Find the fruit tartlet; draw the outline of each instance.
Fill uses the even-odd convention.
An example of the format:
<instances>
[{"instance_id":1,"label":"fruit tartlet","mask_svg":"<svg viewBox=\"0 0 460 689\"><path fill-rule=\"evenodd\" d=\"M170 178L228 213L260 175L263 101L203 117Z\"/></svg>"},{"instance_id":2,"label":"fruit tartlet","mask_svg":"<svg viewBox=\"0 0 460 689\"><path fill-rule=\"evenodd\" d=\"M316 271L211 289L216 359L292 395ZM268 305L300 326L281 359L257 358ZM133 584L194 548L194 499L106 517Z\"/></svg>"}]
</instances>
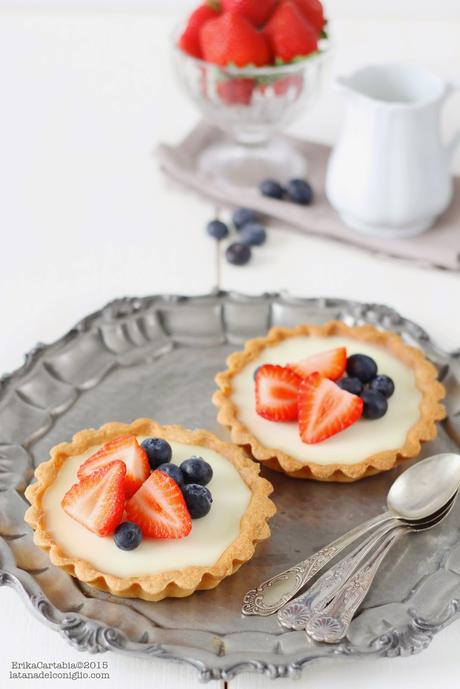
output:
<instances>
[{"instance_id":1,"label":"fruit tartlet","mask_svg":"<svg viewBox=\"0 0 460 689\"><path fill-rule=\"evenodd\" d=\"M441 402L445 394L443 386L438 382L436 369L419 349L408 345L395 333L382 331L370 325L351 327L338 320L321 325L301 325L291 329L275 327L265 337L248 341L243 351L234 353L227 360L228 368L215 377L219 390L214 394L213 401L219 409L218 421L230 430L233 442L251 449L253 457L270 467L294 477L330 481L352 481L389 469L404 459L414 457L420 452L421 443L435 438L437 434L436 422L446 416Z\"/></svg>"},{"instance_id":2,"label":"fruit tartlet","mask_svg":"<svg viewBox=\"0 0 460 689\"><path fill-rule=\"evenodd\" d=\"M109 423L98 429L87 429L76 434L70 443L59 444L51 450L51 458L38 466L35 472L36 482L27 487L26 496L31 504L24 517L34 530L34 542L48 553L52 563L81 581L116 595L155 601L168 597L185 597L197 590L213 588L253 556L256 544L270 536L267 520L276 512L270 496L272 485L259 476L259 467L240 449L203 430L188 430L179 426L161 426L150 419L139 419L131 424Z\"/></svg>"}]
</instances>

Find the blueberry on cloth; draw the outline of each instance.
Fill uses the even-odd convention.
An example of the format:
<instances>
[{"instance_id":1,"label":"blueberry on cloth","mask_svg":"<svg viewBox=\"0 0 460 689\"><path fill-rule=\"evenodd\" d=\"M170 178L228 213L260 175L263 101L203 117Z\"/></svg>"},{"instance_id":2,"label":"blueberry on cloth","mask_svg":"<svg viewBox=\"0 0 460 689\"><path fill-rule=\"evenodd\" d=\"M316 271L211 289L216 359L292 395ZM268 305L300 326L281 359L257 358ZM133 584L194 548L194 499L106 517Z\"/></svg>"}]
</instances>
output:
<instances>
[{"instance_id":1,"label":"blueberry on cloth","mask_svg":"<svg viewBox=\"0 0 460 689\"><path fill-rule=\"evenodd\" d=\"M302 205L309 205L312 203L314 194L311 185L306 180L298 179L293 179L288 182L287 189L287 195L290 201Z\"/></svg>"},{"instance_id":2,"label":"blueberry on cloth","mask_svg":"<svg viewBox=\"0 0 460 689\"><path fill-rule=\"evenodd\" d=\"M226 258L229 263L240 266L248 263L251 257L251 251L250 246L246 244L241 242L236 242L229 245L226 250L225 253Z\"/></svg>"},{"instance_id":3,"label":"blueberry on cloth","mask_svg":"<svg viewBox=\"0 0 460 689\"><path fill-rule=\"evenodd\" d=\"M270 179L266 179L261 182L259 187L262 195L272 198L277 199L282 199L285 193L285 190L281 184L275 180Z\"/></svg>"},{"instance_id":4,"label":"blueberry on cloth","mask_svg":"<svg viewBox=\"0 0 460 689\"><path fill-rule=\"evenodd\" d=\"M266 240L267 234L265 228L259 223L249 223L242 228L239 235L240 241L251 246L258 246L263 244Z\"/></svg>"},{"instance_id":5,"label":"blueberry on cloth","mask_svg":"<svg viewBox=\"0 0 460 689\"><path fill-rule=\"evenodd\" d=\"M227 225L220 220L214 219L207 224L207 231L208 235L209 235L217 240L221 240L227 237L229 232Z\"/></svg>"},{"instance_id":6,"label":"blueberry on cloth","mask_svg":"<svg viewBox=\"0 0 460 689\"><path fill-rule=\"evenodd\" d=\"M233 216L233 222L235 226L238 230L242 228L245 225L251 222L258 222L259 218L256 212L250 209L246 208L239 208L234 211Z\"/></svg>"}]
</instances>

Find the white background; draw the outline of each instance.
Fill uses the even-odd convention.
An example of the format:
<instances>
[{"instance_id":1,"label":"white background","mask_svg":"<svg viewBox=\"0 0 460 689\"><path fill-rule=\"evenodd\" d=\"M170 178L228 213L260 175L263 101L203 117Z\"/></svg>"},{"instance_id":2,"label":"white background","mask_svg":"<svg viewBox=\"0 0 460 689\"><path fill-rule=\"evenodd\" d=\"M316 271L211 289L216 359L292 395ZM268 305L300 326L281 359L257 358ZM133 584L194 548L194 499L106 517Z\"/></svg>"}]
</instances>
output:
<instances>
[{"instance_id":1,"label":"white background","mask_svg":"<svg viewBox=\"0 0 460 689\"><path fill-rule=\"evenodd\" d=\"M193 124L197 114L178 91L169 65L168 38L184 2L144 0L70 0L9 2L0 0L0 233L2 244L0 275L0 371L12 370L36 341L52 341L72 326L77 320L116 296L164 292L203 293L216 285L215 246L204 236L203 225L213 212L209 204L161 178L152 153L159 140L177 141ZM220 258L223 287L252 292L281 289L308 296L332 295L386 303L424 325L446 349L460 346L460 277L451 273L425 270L324 241L288 233L281 226L272 226L268 243L245 269L230 267ZM331 73L345 72L364 62L409 59L423 63L447 78L460 78L460 4L453 0L330 0L329 4L335 52ZM272 686L430 689L441 681L446 689L458 687L457 662L460 624L442 632L422 655L408 659L362 663L344 661L307 668L302 683L279 682ZM56 635L33 619L12 591L1 589L0 643L0 688L10 689L19 685L6 676L10 660L83 658ZM112 688L120 689L135 682L138 687L196 687L196 678L191 669L109 655ZM340 126L342 102L329 81L317 106L299 120L293 130L306 137L333 143ZM460 95L446 105L442 126L447 138L460 123ZM269 686L268 680L246 676L232 682L232 689ZM43 683L27 683L33 689L42 689Z\"/></svg>"}]
</instances>

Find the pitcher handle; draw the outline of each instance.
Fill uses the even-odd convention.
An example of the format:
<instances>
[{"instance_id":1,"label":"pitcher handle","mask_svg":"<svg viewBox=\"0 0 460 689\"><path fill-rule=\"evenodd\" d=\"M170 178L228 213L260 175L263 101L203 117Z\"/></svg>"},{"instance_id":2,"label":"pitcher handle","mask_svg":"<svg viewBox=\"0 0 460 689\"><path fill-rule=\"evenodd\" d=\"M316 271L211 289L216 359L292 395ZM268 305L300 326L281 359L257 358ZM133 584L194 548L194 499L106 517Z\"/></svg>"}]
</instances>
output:
<instances>
[{"instance_id":1,"label":"pitcher handle","mask_svg":"<svg viewBox=\"0 0 460 689\"><path fill-rule=\"evenodd\" d=\"M460 144L460 128L453 136L447 145L447 151L450 162L452 160L457 148ZM447 85L447 96L453 93L460 91L460 80L450 80Z\"/></svg>"}]
</instances>

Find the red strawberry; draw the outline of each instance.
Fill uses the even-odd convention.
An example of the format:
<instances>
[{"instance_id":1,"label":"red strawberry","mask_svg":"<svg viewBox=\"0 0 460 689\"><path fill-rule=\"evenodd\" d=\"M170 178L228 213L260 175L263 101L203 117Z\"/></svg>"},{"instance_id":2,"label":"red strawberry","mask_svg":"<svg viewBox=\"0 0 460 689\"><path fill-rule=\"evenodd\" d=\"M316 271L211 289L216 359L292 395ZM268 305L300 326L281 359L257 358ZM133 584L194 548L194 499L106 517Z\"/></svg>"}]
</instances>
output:
<instances>
[{"instance_id":1,"label":"red strawberry","mask_svg":"<svg viewBox=\"0 0 460 689\"><path fill-rule=\"evenodd\" d=\"M93 532L101 536L106 536L112 533L122 520L125 500L125 479L126 469L123 461L113 461L93 472L78 483L74 484L64 496L61 502L61 506L68 515Z\"/></svg>"},{"instance_id":2,"label":"red strawberry","mask_svg":"<svg viewBox=\"0 0 460 689\"><path fill-rule=\"evenodd\" d=\"M323 7L320 0L292 0L296 5L304 17L312 27L314 27L319 36L326 23Z\"/></svg>"},{"instance_id":3,"label":"red strawberry","mask_svg":"<svg viewBox=\"0 0 460 689\"><path fill-rule=\"evenodd\" d=\"M318 443L354 424L362 415L363 407L363 400L359 397L339 388L337 384L321 376L318 372L314 372L308 378L304 379L301 385L298 398L299 428L301 438L303 442L310 444Z\"/></svg>"},{"instance_id":4,"label":"red strawberry","mask_svg":"<svg viewBox=\"0 0 460 689\"><path fill-rule=\"evenodd\" d=\"M126 504L126 511L128 519L139 525L144 536L162 539L177 539L185 537L190 533L192 526L191 518L181 491L176 482L168 475L160 470L155 470Z\"/></svg>"},{"instance_id":5,"label":"red strawberry","mask_svg":"<svg viewBox=\"0 0 460 689\"><path fill-rule=\"evenodd\" d=\"M228 105L249 105L251 101L253 92L257 82L253 79L243 78L234 78L220 81L217 84L217 91L222 101Z\"/></svg>"},{"instance_id":6,"label":"red strawberry","mask_svg":"<svg viewBox=\"0 0 460 689\"><path fill-rule=\"evenodd\" d=\"M298 58L304 57L317 50L318 46L316 31L312 27L304 18L297 6L290 0L284 0L278 6L265 27L264 32L267 36L270 42L273 54L276 61L286 63Z\"/></svg>"},{"instance_id":7,"label":"red strawberry","mask_svg":"<svg viewBox=\"0 0 460 689\"><path fill-rule=\"evenodd\" d=\"M264 34L259 32L249 21L239 14L231 13L226 13L217 18L207 22L202 28L200 34L200 39L203 57L206 61L223 66L231 64L240 68L248 65L259 66L267 65L272 60L268 42Z\"/></svg>"},{"instance_id":8,"label":"red strawberry","mask_svg":"<svg viewBox=\"0 0 460 689\"><path fill-rule=\"evenodd\" d=\"M209 4L204 3L193 11L189 18L185 29L179 39L178 45L183 51L192 56L198 58L202 58L202 54L200 42L200 31L202 26L211 19L215 19L219 14L219 11Z\"/></svg>"},{"instance_id":9,"label":"red strawberry","mask_svg":"<svg viewBox=\"0 0 460 689\"><path fill-rule=\"evenodd\" d=\"M293 89L295 96L298 96L302 91L304 82L304 78L303 74L295 74L282 77L276 80L273 86L275 94L279 96L285 95L289 91Z\"/></svg>"},{"instance_id":10,"label":"red strawberry","mask_svg":"<svg viewBox=\"0 0 460 689\"><path fill-rule=\"evenodd\" d=\"M267 20L278 0L222 0L222 7L225 12L234 12L243 16L255 25L261 25Z\"/></svg>"},{"instance_id":11,"label":"red strawberry","mask_svg":"<svg viewBox=\"0 0 460 689\"><path fill-rule=\"evenodd\" d=\"M255 381L256 393L256 410L259 415L267 419L274 421L291 421L296 420L298 416L297 402L298 390L303 380L296 373L284 367L277 365L266 364L260 367L257 372Z\"/></svg>"},{"instance_id":12,"label":"red strawberry","mask_svg":"<svg viewBox=\"0 0 460 689\"><path fill-rule=\"evenodd\" d=\"M288 364L288 368L292 370L300 376L304 378L316 371L322 376L332 380L336 380L344 374L347 361L347 357L346 348L341 347L313 355L296 363Z\"/></svg>"},{"instance_id":13,"label":"red strawberry","mask_svg":"<svg viewBox=\"0 0 460 689\"><path fill-rule=\"evenodd\" d=\"M148 477L150 473L150 468L147 455L144 449L139 445L135 436L125 435L116 438L108 442L98 451L87 459L78 469L78 478L81 479L89 475L95 470L115 460L120 460L124 463L126 470L125 486L126 494L128 498L135 493L140 486Z\"/></svg>"}]
</instances>

